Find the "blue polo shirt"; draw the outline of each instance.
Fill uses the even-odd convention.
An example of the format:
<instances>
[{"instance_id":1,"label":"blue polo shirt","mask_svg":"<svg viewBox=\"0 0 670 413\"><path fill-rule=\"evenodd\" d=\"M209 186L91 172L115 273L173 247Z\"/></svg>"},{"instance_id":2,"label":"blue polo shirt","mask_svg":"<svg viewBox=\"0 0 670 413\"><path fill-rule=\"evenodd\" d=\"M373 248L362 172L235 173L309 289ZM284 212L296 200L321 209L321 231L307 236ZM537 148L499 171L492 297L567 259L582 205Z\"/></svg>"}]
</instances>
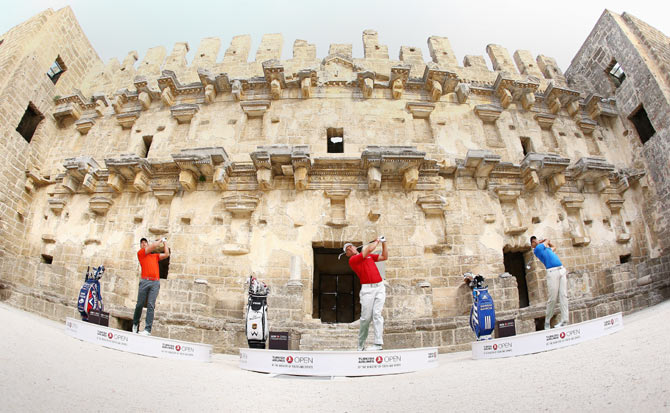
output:
<instances>
[{"instance_id":1,"label":"blue polo shirt","mask_svg":"<svg viewBox=\"0 0 670 413\"><path fill-rule=\"evenodd\" d=\"M551 248L546 247L544 244L540 243L535 247L534 252L535 256L542 262L547 269L563 266L562 265L561 261Z\"/></svg>"}]
</instances>

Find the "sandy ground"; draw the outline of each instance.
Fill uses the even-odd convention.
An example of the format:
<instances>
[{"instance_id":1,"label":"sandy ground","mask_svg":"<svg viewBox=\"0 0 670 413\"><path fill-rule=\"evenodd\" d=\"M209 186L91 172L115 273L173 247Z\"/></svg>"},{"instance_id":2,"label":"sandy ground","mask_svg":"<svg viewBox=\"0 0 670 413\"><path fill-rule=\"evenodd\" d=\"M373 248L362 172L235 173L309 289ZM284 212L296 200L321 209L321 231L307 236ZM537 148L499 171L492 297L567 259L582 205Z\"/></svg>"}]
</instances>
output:
<instances>
[{"instance_id":1,"label":"sandy ground","mask_svg":"<svg viewBox=\"0 0 670 413\"><path fill-rule=\"evenodd\" d=\"M558 350L532 355L492 360L472 360L469 352L440 355L439 367L414 373L363 378L302 378L294 376L259 374L238 369L238 356L215 354L211 363L159 359L117 351L69 337L64 332L64 325L0 303L0 411L16 412L35 411L148 411L221 412L310 411L324 412L503 411L525 412L560 411L656 412L670 410L670 333L667 327L670 316L670 300L624 318L624 330L605 337Z\"/></svg>"}]
</instances>

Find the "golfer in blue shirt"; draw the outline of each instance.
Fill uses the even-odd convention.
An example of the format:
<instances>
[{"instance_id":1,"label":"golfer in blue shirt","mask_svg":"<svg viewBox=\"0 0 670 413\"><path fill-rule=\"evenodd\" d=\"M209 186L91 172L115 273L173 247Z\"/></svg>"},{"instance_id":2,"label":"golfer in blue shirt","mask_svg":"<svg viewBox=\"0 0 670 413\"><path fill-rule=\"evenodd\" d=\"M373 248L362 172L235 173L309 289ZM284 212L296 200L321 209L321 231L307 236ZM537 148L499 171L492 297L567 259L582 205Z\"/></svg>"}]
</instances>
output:
<instances>
[{"instance_id":1,"label":"golfer in blue shirt","mask_svg":"<svg viewBox=\"0 0 670 413\"><path fill-rule=\"evenodd\" d=\"M551 328L550 322L553 317L557 298L560 306L561 320L554 327L562 327L569 324L568 298L567 295L567 271L563 266L555 251L556 247L548 239L538 240L535 236L531 236L530 242L535 255L545 266L547 275L546 276L548 295L544 329L547 330Z\"/></svg>"}]
</instances>

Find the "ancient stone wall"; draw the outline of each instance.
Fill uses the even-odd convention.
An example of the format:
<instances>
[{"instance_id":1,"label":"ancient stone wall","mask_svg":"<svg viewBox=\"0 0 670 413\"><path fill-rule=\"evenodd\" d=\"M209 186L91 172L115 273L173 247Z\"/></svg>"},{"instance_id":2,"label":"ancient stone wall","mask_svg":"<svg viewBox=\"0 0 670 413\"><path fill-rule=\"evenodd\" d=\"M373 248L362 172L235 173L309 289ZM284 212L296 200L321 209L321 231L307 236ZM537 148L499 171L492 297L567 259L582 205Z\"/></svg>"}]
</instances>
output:
<instances>
[{"instance_id":1,"label":"ancient stone wall","mask_svg":"<svg viewBox=\"0 0 670 413\"><path fill-rule=\"evenodd\" d=\"M317 59L315 47L300 39L294 42L292 59L280 61L283 38L277 34L264 36L252 62L249 36L234 36L220 63L216 61L221 42L215 38L203 39L191 63L185 58L190 46L178 42L169 54L163 47L152 48L140 60L137 53L103 64L94 57L66 91L47 89L39 93L45 118L25 152L35 150L35 160L17 165L5 190L25 204L5 208L20 224L1 229L16 251L3 257L2 297L13 304L58 319L75 315L75 301L87 265L106 265L103 293L114 326L127 329L135 303L139 270L136 254L140 237L169 237L172 251L168 278L161 281L154 333L160 336L212 343L217 351L232 351L245 344L243 325L246 283L252 273L271 285L270 316L272 329L290 331L293 349L353 348L357 323L324 324L318 314L315 258L316 250L340 251L345 242L364 243L384 234L388 239L389 257L384 270L388 288L385 308L387 347L438 345L444 351L462 349L474 338L466 321L472 299L462 277L468 270L486 276L500 316L518 319L518 332L534 331L546 303L545 270L529 249L529 235L552 238L570 275L570 300L575 303L574 320L591 318L600 304L649 296L650 284L639 285L637 265L652 256L659 240L649 207L656 193L646 179L648 163L635 158L639 145L618 110L618 102L596 93L597 85L571 87L553 59L491 44L486 49L492 71L482 56L467 56L460 67L446 37L428 38L431 61L425 62L419 47L403 46L394 61L374 30L363 32L364 58L353 57L351 44L332 44L325 59ZM504 257L520 252L526 287L518 285L516 276L497 278L506 271ZM81 55L93 52L86 42L70 47ZM523 289L527 288L528 306L519 308ZM654 284L658 291L668 291L667 279ZM68 9L46 15L72 14ZM17 72L14 82L27 81Z\"/></svg>"},{"instance_id":2,"label":"ancient stone wall","mask_svg":"<svg viewBox=\"0 0 670 413\"><path fill-rule=\"evenodd\" d=\"M652 245L651 256L660 254L670 246L670 170L667 166L669 161L670 145L669 119L667 115L670 109L670 81L668 66L670 61L669 40L664 34L626 13L622 15L605 11L573 61L566 73L571 85L595 89L602 96L613 96L616 100L626 134L632 148L631 157L632 164L638 165L645 164L649 171L648 190L654 192L656 202L647 204L645 214L647 225L651 227ZM642 143L634 125L629 118L642 106L655 130L655 134L646 143ZM619 86L608 73L614 62L618 63L625 74L625 79Z\"/></svg>"}]
</instances>

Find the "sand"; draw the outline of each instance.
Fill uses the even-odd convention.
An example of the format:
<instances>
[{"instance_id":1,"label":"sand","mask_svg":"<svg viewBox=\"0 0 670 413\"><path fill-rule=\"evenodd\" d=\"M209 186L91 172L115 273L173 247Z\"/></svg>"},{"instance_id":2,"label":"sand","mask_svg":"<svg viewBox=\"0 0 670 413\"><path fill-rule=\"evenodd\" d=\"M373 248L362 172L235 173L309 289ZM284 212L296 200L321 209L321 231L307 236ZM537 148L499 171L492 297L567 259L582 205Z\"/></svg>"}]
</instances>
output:
<instances>
[{"instance_id":1,"label":"sand","mask_svg":"<svg viewBox=\"0 0 670 413\"><path fill-rule=\"evenodd\" d=\"M261 374L238 369L238 356L215 354L211 363L157 359L114 350L66 336L63 324L0 303L0 390L0 411L14 412L37 411L146 411L221 412L312 411L322 412L507 411L519 412L558 411L658 412L670 410L670 333L667 327L670 319L670 300L658 305L624 317L624 329L608 336L565 348L538 354L493 360L473 360L469 351L440 355L438 368L412 373L386 376L351 378L303 378L295 376Z\"/></svg>"}]
</instances>

